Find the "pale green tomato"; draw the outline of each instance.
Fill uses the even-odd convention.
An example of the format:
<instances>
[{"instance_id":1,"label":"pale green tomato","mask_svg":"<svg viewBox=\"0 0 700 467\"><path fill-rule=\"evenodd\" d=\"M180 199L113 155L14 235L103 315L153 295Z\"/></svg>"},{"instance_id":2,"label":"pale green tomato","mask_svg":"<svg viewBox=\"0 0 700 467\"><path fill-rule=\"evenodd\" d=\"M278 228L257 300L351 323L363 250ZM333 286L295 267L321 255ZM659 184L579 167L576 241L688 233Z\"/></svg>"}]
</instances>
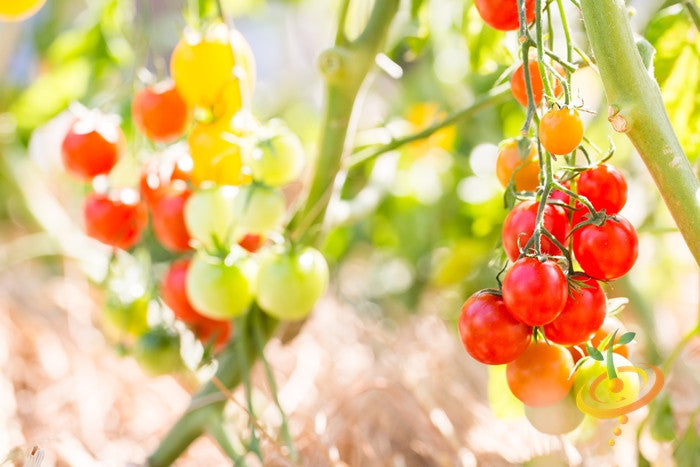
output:
<instances>
[{"instance_id":1,"label":"pale green tomato","mask_svg":"<svg viewBox=\"0 0 700 467\"><path fill-rule=\"evenodd\" d=\"M573 430L580 425L584 418L584 413L579 410L576 404L575 393L569 391L569 394L562 400L552 405L540 407L535 407L525 406L525 416L535 429L543 433L557 435L567 433Z\"/></svg>"},{"instance_id":2,"label":"pale green tomato","mask_svg":"<svg viewBox=\"0 0 700 467\"><path fill-rule=\"evenodd\" d=\"M180 343L179 336L174 332L161 328L156 328L144 334L136 341L132 350L132 355L143 369L148 373L155 376L177 372L184 368L184 364L180 352Z\"/></svg>"},{"instance_id":3,"label":"pale green tomato","mask_svg":"<svg viewBox=\"0 0 700 467\"><path fill-rule=\"evenodd\" d=\"M209 318L217 320L226 320L240 315L246 312L253 299L252 292L252 286L254 282L249 275L255 273L249 262L235 262L231 263L200 253L193 258L188 270L186 280L186 293L193 307L201 314Z\"/></svg>"},{"instance_id":4,"label":"pale green tomato","mask_svg":"<svg viewBox=\"0 0 700 467\"><path fill-rule=\"evenodd\" d=\"M596 405L602 404L607 408L613 408L630 404L637 399L640 389L640 379L636 372L620 370L620 368L634 366L631 362L617 353L613 353L613 360L619 381L610 380L607 376L596 385L594 393L599 402L595 401ZM605 356L605 360L601 362L590 358L577 369L574 378L574 394L577 395L580 390L589 391L595 379L606 372L607 353Z\"/></svg>"},{"instance_id":5,"label":"pale green tomato","mask_svg":"<svg viewBox=\"0 0 700 467\"><path fill-rule=\"evenodd\" d=\"M191 237L201 244L205 249L216 249L220 246L227 247L231 245L231 239L236 223L235 202L239 189L233 186L222 185L209 187L195 191L187 200L184 207L184 215L186 228Z\"/></svg>"},{"instance_id":6,"label":"pale green tomato","mask_svg":"<svg viewBox=\"0 0 700 467\"><path fill-rule=\"evenodd\" d=\"M115 295L110 295L105 305L102 316L106 326L118 334L123 333L135 337L139 336L145 333L149 328L147 320L148 308L150 298L147 294L136 299L129 303L124 303Z\"/></svg>"},{"instance_id":7,"label":"pale green tomato","mask_svg":"<svg viewBox=\"0 0 700 467\"><path fill-rule=\"evenodd\" d=\"M259 140L250 155L249 165L252 172L253 179L268 185L278 187L285 185L295 180L300 176L305 164L305 156L303 147L298 137L293 133L285 128L281 128L272 135Z\"/></svg>"},{"instance_id":8,"label":"pale green tomato","mask_svg":"<svg viewBox=\"0 0 700 467\"><path fill-rule=\"evenodd\" d=\"M279 189L259 184L254 184L241 187L235 201L234 214L237 224L235 239L237 240L248 234L265 234L280 228L286 213L286 206L284 197Z\"/></svg>"},{"instance_id":9,"label":"pale green tomato","mask_svg":"<svg viewBox=\"0 0 700 467\"><path fill-rule=\"evenodd\" d=\"M310 312L327 287L329 273L326 261L322 254L314 248L308 247L298 251L281 253L270 253L261 260L257 281L257 290L256 294L258 303L263 310L272 316L282 320L299 320L305 318Z\"/></svg>"}]
</instances>

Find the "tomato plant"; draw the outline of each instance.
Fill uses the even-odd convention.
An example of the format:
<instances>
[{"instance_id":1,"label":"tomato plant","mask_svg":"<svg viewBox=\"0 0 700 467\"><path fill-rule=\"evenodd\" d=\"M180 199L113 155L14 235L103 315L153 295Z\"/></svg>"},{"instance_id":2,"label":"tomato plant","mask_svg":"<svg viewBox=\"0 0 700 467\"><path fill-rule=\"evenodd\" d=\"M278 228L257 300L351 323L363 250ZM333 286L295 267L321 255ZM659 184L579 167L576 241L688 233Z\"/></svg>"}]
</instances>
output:
<instances>
[{"instance_id":1,"label":"tomato plant","mask_svg":"<svg viewBox=\"0 0 700 467\"><path fill-rule=\"evenodd\" d=\"M617 215L612 218L606 219L601 227L594 224L586 225L574 231L573 236L573 252L583 271L590 276L600 280L611 280L621 277L631 269L637 259L638 251L638 240L635 228L623 216Z\"/></svg>"},{"instance_id":2,"label":"tomato plant","mask_svg":"<svg viewBox=\"0 0 700 467\"><path fill-rule=\"evenodd\" d=\"M513 394L527 406L538 407L549 406L558 402L566 397L574 382L570 375L573 365L573 359L567 350L557 345L552 345L542 342L533 343L517 358L506 365L506 373L508 385Z\"/></svg>"},{"instance_id":3,"label":"tomato plant","mask_svg":"<svg viewBox=\"0 0 700 467\"><path fill-rule=\"evenodd\" d=\"M465 349L473 358L482 363L494 365L507 363L512 361L523 353L529 347L533 328L515 319L508 311L501 297L489 291L479 291L470 297L462 307L458 323L458 331Z\"/></svg>"},{"instance_id":4,"label":"tomato plant","mask_svg":"<svg viewBox=\"0 0 700 467\"><path fill-rule=\"evenodd\" d=\"M565 275L556 263L550 260L542 262L536 258L524 257L515 262L505 275L503 282L503 298L507 309L516 319L531 326L539 326L553 321L563 310L568 296L568 285Z\"/></svg>"}]
</instances>

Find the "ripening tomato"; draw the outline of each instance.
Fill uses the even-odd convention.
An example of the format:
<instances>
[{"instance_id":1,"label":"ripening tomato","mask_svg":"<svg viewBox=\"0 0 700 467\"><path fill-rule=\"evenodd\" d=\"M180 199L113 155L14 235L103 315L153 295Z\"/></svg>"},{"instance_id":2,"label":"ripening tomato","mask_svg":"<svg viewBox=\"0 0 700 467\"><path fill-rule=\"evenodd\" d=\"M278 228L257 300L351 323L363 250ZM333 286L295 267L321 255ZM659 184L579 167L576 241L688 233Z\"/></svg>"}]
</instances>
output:
<instances>
[{"instance_id":1,"label":"ripening tomato","mask_svg":"<svg viewBox=\"0 0 700 467\"><path fill-rule=\"evenodd\" d=\"M253 179L270 186L281 187L295 180L300 176L305 164L305 154L300 139L287 128L280 127L272 130L272 134L260 138L251 152L248 162L252 172Z\"/></svg>"},{"instance_id":2,"label":"ripening tomato","mask_svg":"<svg viewBox=\"0 0 700 467\"><path fill-rule=\"evenodd\" d=\"M190 302L197 312L211 319L220 320L228 320L245 313L253 300L253 289L255 282L255 275L257 271L253 271L253 263L244 259L234 262L209 256L203 253L195 255L188 269L186 279L186 293Z\"/></svg>"},{"instance_id":3,"label":"ripening tomato","mask_svg":"<svg viewBox=\"0 0 700 467\"><path fill-rule=\"evenodd\" d=\"M624 206L627 200L627 184L624 175L616 168L610 164L604 163L594 168L583 171L580 175L577 182L577 192L588 199L597 211L605 209L607 215L612 215L618 213Z\"/></svg>"},{"instance_id":4,"label":"ripening tomato","mask_svg":"<svg viewBox=\"0 0 700 467\"><path fill-rule=\"evenodd\" d=\"M187 273L191 260L188 258L172 262L169 267L160 284L160 295L163 301L173 312L175 317L187 324L199 322L204 317L198 313L192 306L187 296L185 288Z\"/></svg>"},{"instance_id":5,"label":"ripening tomato","mask_svg":"<svg viewBox=\"0 0 700 467\"><path fill-rule=\"evenodd\" d=\"M220 101L222 92L233 78L234 57L229 38L229 31L225 25L219 24L207 32L203 37L187 29L172 53L170 63L170 72L178 91L189 105L210 108Z\"/></svg>"},{"instance_id":6,"label":"ripening tomato","mask_svg":"<svg viewBox=\"0 0 700 467\"><path fill-rule=\"evenodd\" d=\"M83 217L87 235L96 239L105 244L126 250L130 249L139 241L148 221L148 215L146 206L140 199L138 192L131 188L121 188L106 194L95 192L88 194L84 201L83 208Z\"/></svg>"},{"instance_id":7,"label":"ripening tomato","mask_svg":"<svg viewBox=\"0 0 700 467\"><path fill-rule=\"evenodd\" d=\"M238 221L235 210L237 196L239 191L237 187L222 185L197 190L190 196L185 204L184 211L185 225L190 236L206 249L216 249L230 246L233 242L234 229Z\"/></svg>"},{"instance_id":8,"label":"ripening tomato","mask_svg":"<svg viewBox=\"0 0 700 467\"><path fill-rule=\"evenodd\" d=\"M169 250L176 252L182 252L190 250L192 247L190 244L191 237L186 227L184 215L184 207L192 192L185 186L179 190L174 189L169 193L161 197L151 210L151 217L153 230L156 237L161 244Z\"/></svg>"},{"instance_id":9,"label":"ripening tomato","mask_svg":"<svg viewBox=\"0 0 700 467\"><path fill-rule=\"evenodd\" d=\"M35 14L44 4L46 0L4 0L0 2L0 21L17 22L28 18Z\"/></svg>"},{"instance_id":10,"label":"ripening tomato","mask_svg":"<svg viewBox=\"0 0 700 467\"><path fill-rule=\"evenodd\" d=\"M516 205L507 215L502 228L502 242L507 255L511 261L515 261L520 255L520 249L524 247L534 232L539 204L536 200L527 200ZM543 219L544 223L544 228L550 232L562 245L566 245L566 238L569 233L569 221L565 209L559 206L547 204L544 209ZM541 234L540 239L541 253L553 256L562 255L561 250L549 239Z\"/></svg>"},{"instance_id":11,"label":"ripening tomato","mask_svg":"<svg viewBox=\"0 0 700 467\"><path fill-rule=\"evenodd\" d=\"M539 183L539 164L537 158L537 150L535 145L530 146L529 153L522 158L518 148L517 140L510 139L503 142L499 145L496 166L496 174L502 186L506 189L512 177L515 184L516 191L535 191Z\"/></svg>"},{"instance_id":12,"label":"ripening tomato","mask_svg":"<svg viewBox=\"0 0 700 467\"><path fill-rule=\"evenodd\" d=\"M539 124L538 131L540 141L546 150L555 155L560 155L569 154L577 148L583 139L583 125L577 110L572 108L564 107L559 108L553 108L544 114Z\"/></svg>"},{"instance_id":13,"label":"ripening tomato","mask_svg":"<svg viewBox=\"0 0 700 467\"><path fill-rule=\"evenodd\" d=\"M573 232L573 253L585 273L599 280L607 281L621 277L631 269L638 257L638 237L635 229L625 218L616 214L614 217L606 220L602 226L586 225Z\"/></svg>"},{"instance_id":14,"label":"ripening tomato","mask_svg":"<svg viewBox=\"0 0 700 467\"><path fill-rule=\"evenodd\" d=\"M101 115L94 112L89 117L77 120L72 124L63 141L61 146L63 164L69 173L85 181L89 181L98 175L109 173L122 154L125 140L121 129L113 117Z\"/></svg>"},{"instance_id":15,"label":"ripening tomato","mask_svg":"<svg viewBox=\"0 0 700 467\"><path fill-rule=\"evenodd\" d=\"M562 400L553 404L540 407L532 407L525 404L525 413L526 417L533 427L543 433L553 435L559 435L571 432L581 424L585 416L583 412L578 409L574 391L570 391Z\"/></svg>"},{"instance_id":16,"label":"ripening tomato","mask_svg":"<svg viewBox=\"0 0 700 467\"><path fill-rule=\"evenodd\" d=\"M167 143L175 140L184 135L191 120L192 114L191 110L177 90L172 81L167 81L142 89L135 93L132 103L132 116L136 128L153 141Z\"/></svg>"},{"instance_id":17,"label":"ripening tomato","mask_svg":"<svg viewBox=\"0 0 700 467\"><path fill-rule=\"evenodd\" d=\"M179 337L175 332L161 328L156 328L144 334L136 341L132 350L133 356L142 368L146 372L154 376L167 374L176 372L185 368L183 360L180 351L180 341Z\"/></svg>"},{"instance_id":18,"label":"ripening tomato","mask_svg":"<svg viewBox=\"0 0 700 467\"><path fill-rule=\"evenodd\" d=\"M474 294L466 301L462 307L458 323L458 329L464 348L473 358L481 363L495 365L511 362L525 351L531 342L532 328L516 320L507 310L502 297L487 291L479 291Z\"/></svg>"},{"instance_id":19,"label":"ripening tomato","mask_svg":"<svg viewBox=\"0 0 700 467\"><path fill-rule=\"evenodd\" d=\"M153 157L148 160L142 168L139 188L142 197L151 210L155 207L160 198L173 191L181 191L186 188L186 183L190 178L190 173L192 169L192 161L189 155L185 152L177 150L170 152L166 152L160 157Z\"/></svg>"},{"instance_id":20,"label":"ripening tomato","mask_svg":"<svg viewBox=\"0 0 700 467\"><path fill-rule=\"evenodd\" d=\"M607 303L604 291L597 281L583 274L575 274L570 278L578 282L570 288L568 299L563 310L553 321L544 325L544 335L550 341L558 344L570 346L586 341L601 327L606 317Z\"/></svg>"},{"instance_id":21,"label":"ripening tomato","mask_svg":"<svg viewBox=\"0 0 700 467\"><path fill-rule=\"evenodd\" d=\"M557 345L551 345L544 342L533 342L520 356L506 366L507 383L514 396L528 406L535 407L549 406L563 400L572 388L573 380L569 376L573 367L573 359L566 349Z\"/></svg>"},{"instance_id":22,"label":"ripening tomato","mask_svg":"<svg viewBox=\"0 0 700 467\"><path fill-rule=\"evenodd\" d=\"M516 69L511 77L510 83L511 91L515 99L524 107L528 107L527 87L525 80L524 65L522 62L519 67ZM533 97L537 107L542 100L544 93L544 85L539 70L539 62L533 58L528 61L528 67L533 95ZM563 92L563 87L559 79L555 75L551 81L553 86L554 97L559 97ZM564 72L563 68L557 64L553 64L554 68L563 76ZM548 70L546 75L551 76L551 74Z\"/></svg>"},{"instance_id":23,"label":"ripening tomato","mask_svg":"<svg viewBox=\"0 0 700 467\"><path fill-rule=\"evenodd\" d=\"M192 331L195 335L205 346L212 345L215 352L220 352L229 340L231 336L233 327L230 321L224 321L214 320L201 316L199 321L195 323L191 323L189 326Z\"/></svg>"},{"instance_id":24,"label":"ripening tomato","mask_svg":"<svg viewBox=\"0 0 700 467\"><path fill-rule=\"evenodd\" d=\"M486 24L494 28L502 31L517 30L520 24L518 12L518 4L517 0L475 0L474 3L479 14ZM535 0L525 0L526 17L527 23L531 23L535 18Z\"/></svg>"},{"instance_id":25,"label":"ripening tomato","mask_svg":"<svg viewBox=\"0 0 700 467\"><path fill-rule=\"evenodd\" d=\"M532 257L523 257L514 263L505 275L502 287L503 298L508 311L519 321L532 326L539 326L553 321L562 311L566 303L568 295L568 285L565 275L554 261L548 260L542 262Z\"/></svg>"},{"instance_id":26,"label":"ripening tomato","mask_svg":"<svg viewBox=\"0 0 700 467\"><path fill-rule=\"evenodd\" d=\"M200 186L206 182L211 182L222 185L239 185L244 182L245 176L242 170L242 149L239 144L225 139L224 133L231 132L227 125L198 123L194 126L187 139L191 154L193 165L191 177L192 181L195 185Z\"/></svg>"},{"instance_id":27,"label":"ripening tomato","mask_svg":"<svg viewBox=\"0 0 700 467\"><path fill-rule=\"evenodd\" d=\"M151 298L149 294L145 294L129 302L125 303L119 295L114 293L110 293L107 299L102 315L103 321L109 328L105 330L109 333L113 331L118 334L116 338L121 338L123 334L135 337L137 337L147 332L149 328L147 319L149 302Z\"/></svg>"},{"instance_id":28,"label":"ripening tomato","mask_svg":"<svg viewBox=\"0 0 700 467\"><path fill-rule=\"evenodd\" d=\"M316 303L323 294L327 286L329 273L326 261L322 254L310 246L297 251L279 252L271 252L264 256L261 261L258 273L256 296L261 309L270 315L281 320L300 320L309 315Z\"/></svg>"}]
</instances>

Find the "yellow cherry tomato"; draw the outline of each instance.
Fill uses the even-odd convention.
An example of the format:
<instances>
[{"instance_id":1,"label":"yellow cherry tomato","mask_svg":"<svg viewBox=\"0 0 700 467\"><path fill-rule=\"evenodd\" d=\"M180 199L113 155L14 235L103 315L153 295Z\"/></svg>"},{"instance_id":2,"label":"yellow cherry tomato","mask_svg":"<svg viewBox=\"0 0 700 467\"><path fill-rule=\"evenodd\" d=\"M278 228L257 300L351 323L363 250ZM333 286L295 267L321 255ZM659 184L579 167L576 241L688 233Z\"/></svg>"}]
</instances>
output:
<instances>
[{"instance_id":1,"label":"yellow cherry tomato","mask_svg":"<svg viewBox=\"0 0 700 467\"><path fill-rule=\"evenodd\" d=\"M198 123L192 130L188 138L188 142L193 164L191 175L192 182L198 186L205 182L213 182L217 184L234 185L239 185L244 182L244 175L242 171L241 145L226 140L224 133L229 132L228 126L220 124L210 124Z\"/></svg>"},{"instance_id":2,"label":"yellow cherry tomato","mask_svg":"<svg viewBox=\"0 0 700 467\"><path fill-rule=\"evenodd\" d=\"M0 0L0 21L17 22L28 18L36 13L44 4L46 0Z\"/></svg>"},{"instance_id":3,"label":"yellow cherry tomato","mask_svg":"<svg viewBox=\"0 0 700 467\"><path fill-rule=\"evenodd\" d=\"M177 89L186 101L191 105L209 108L218 103L225 88L233 80L234 55L228 38L229 34L228 29L225 25L218 25L209 31L203 37L191 31L186 31L171 54L170 69L171 75L175 82Z\"/></svg>"}]
</instances>

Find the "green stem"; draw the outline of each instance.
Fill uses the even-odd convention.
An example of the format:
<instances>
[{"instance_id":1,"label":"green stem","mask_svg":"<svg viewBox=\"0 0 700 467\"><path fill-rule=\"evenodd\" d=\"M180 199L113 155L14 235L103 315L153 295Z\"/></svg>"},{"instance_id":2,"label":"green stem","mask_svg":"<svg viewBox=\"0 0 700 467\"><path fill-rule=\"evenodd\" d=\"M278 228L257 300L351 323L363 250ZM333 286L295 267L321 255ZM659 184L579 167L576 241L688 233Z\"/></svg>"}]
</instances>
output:
<instances>
[{"instance_id":1,"label":"green stem","mask_svg":"<svg viewBox=\"0 0 700 467\"><path fill-rule=\"evenodd\" d=\"M582 0L581 5L586 29L598 66L609 104L609 120L616 131L626 133L645 163L696 262L700 265L700 184L675 134L665 109L658 85L646 70L637 50L624 1L620 0Z\"/></svg>"},{"instance_id":2,"label":"green stem","mask_svg":"<svg viewBox=\"0 0 700 467\"><path fill-rule=\"evenodd\" d=\"M193 397L188 409L174 425L148 460L148 465L152 467L169 466L187 449L190 444L200 436L214 423L218 422L226 402L227 398L214 383L209 382ZM221 355L216 377L228 388L236 387L242 380L242 376L238 353L236 349L242 333L249 333L251 329L238 327L234 338ZM263 326L264 336L266 340L273 334L278 322L270 318L263 317ZM247 353L249 365L253 364L258 355L253 347Z\"/></svg>"},{"instance_id":3,"label":"green stem","mask_svg":"<svg viewBox=\"0 0 700 467\"><path fill-rule=\"evenodd\" d=\"M333 185L340 169L343 156L348 152L348 144L354 131L350 124L359 91L367 75L374 65L375 58L381 49L392 20L398 10L399 0L384 0L375 2L367 24L361 35L349 43L343 33L336 36L336 46L322 53L319 59L319 65L326 84L325 91L322 132L319 152L313 172L312 180L306 200L290 224L291 239L314 244L320 237L320 225L333 192ZM341 10L341 19L344 15L345 6ZM339 24L338 28L344 28L344 24Z\"/></svg>"},{"instance_id":4,"label":"green stem","mask_svg":"<svg viewBox=\"0 0 700 467\"><path fill-rule=\"evenodd\" d=\"M369 151L364 153L360 152L347 159L346 167L351 168L373 159L380 155L416 141L430 137L432 134L461 120L473 117L483 110L496 105L507 99L510 95L510 86L506 84L493 89L484 97L478 100L471 105L452 114L440 121L416 133L400 138L395 139L388 143L377 148L373 148Z\"/></svg>"},{"instance_id":5,"label":"green stem","mask_svg":"<svg viewBox=\"0 0 700 467\"><path fill-rule=\"evenodd\" d=\"M700 31L700 7L696 4L694 0L683 0L683 4L696 28L696 29Z\"/></svg>"}]
</instances>

